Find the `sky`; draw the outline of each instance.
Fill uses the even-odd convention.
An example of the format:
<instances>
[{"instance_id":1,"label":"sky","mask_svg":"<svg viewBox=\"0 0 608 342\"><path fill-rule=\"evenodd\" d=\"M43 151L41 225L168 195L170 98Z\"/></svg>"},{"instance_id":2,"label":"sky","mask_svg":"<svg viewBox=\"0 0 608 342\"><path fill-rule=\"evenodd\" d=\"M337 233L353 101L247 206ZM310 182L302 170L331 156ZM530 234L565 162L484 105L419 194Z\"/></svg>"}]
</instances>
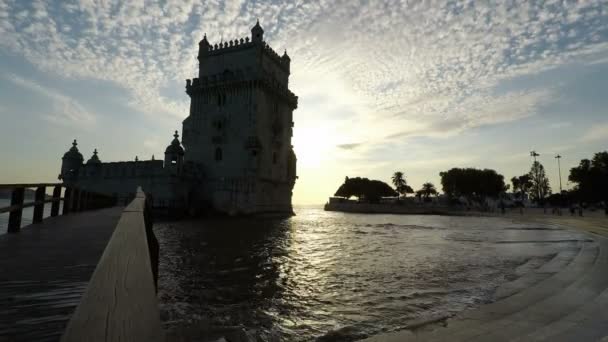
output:
<instances>
[{"instance_id":1,"label":"sky","mask_svg":"<svg viewBox=\"0 0 608 342\"><path fill-rule=\"evenodd\" d=\"M295 117L293 144L298 158L298 178L294 191L294 204L318 204L326 202L346 177L364 176L389 182L394 171L402 171L414 190L429 180L440 188L439 172L454 167L493 168L507 178L526 173L531 166L530 150L537 150L555 191L560 188L555 154L561 154L563 187L568 189L567 170L594 153L608 149L608 1L399 1L395 0L253 1L190 0L144 1L46 1L0 0L0 183L57 181L62 156L74 139L87 160L95 147L103 161L146 159L161 155L188 113L189 98L185 92L185 80L197 76L197 44L206 32L211 43L249 36L251 28L259 18L267 41L278 53L286 49L291 59L290 89L300 98Z\"/></svg>"}]
</instances>

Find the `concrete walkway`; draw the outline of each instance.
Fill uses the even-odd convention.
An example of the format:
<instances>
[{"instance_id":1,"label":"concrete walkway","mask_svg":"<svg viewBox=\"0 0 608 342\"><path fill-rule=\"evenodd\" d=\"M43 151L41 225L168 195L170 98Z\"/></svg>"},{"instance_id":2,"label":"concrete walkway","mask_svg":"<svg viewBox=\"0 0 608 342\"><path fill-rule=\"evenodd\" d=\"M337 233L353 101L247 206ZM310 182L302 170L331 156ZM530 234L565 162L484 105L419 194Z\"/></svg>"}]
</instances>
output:
<instances>
[{"instance_id":1,"label":"concrete walkway","mask_svg":"<svg viewBox=\"0 0 608 342\"><path fill-rule=\"evenodd\" d=\"M117 223L123 207L112 208L47 218L41 224L26 226L19 233L0 235L0 341L55 341L59 339L73 311L77 305Z\"/></svg>"},{"instance_id":2,"label":"concrete walkway","mask_svg":"<svg viewBox=\"0 0 608 342\"><path fill-rule=\"evenodd\" d=\"M515 220L534 221L571 227L588 232L592 242L581 242L579 252L572 258L559 254L537 272L526 275L527 279L519 279L506 286L510 295L503 299L474 310L464 312L446 321L444 326L437 324L417 329L378 335L365 340L369 342L426 341L608 341L608 238L608 221L604 218L588 218L547 216L536 215L521 218L513 216ZM561 270L552 274L549 270L557 268ZM535 283L529 287L521 285Z\"/></svg>"}]
</instances>

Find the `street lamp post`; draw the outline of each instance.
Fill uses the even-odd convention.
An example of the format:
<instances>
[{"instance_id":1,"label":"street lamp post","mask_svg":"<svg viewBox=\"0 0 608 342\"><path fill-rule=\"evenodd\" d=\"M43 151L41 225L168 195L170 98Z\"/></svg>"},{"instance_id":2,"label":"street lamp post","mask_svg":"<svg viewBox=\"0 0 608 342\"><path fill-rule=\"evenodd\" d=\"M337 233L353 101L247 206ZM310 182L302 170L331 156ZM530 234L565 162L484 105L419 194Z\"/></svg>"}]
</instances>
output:
<instances>
[{"instance_id":1,"label":"street lamp post","mask_svg":"<svg viewBox=\"0 0 608 342\"><path fill-rule=\"evenodd\" d=\"M562 189L561 169L560 160L562 157L562 156L558 154L554 157L557 159L558 165L559 180L560 188L560 194L561 194L563 190Z\"/></svg>"}]
</instances>

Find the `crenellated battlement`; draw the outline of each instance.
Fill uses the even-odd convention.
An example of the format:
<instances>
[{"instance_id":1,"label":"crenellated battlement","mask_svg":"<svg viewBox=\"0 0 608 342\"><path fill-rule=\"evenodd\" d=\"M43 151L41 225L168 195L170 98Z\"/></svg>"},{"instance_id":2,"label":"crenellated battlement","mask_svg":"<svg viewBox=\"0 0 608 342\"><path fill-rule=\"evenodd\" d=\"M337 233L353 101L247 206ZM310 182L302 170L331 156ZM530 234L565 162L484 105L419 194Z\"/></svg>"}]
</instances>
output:
<instances>
[{"instance_id":1,"label":"crenellated battlement","mask_svg":"<svg viewBox=\"0 0 608 342\"><path fill-rule=\"evenodd\" d=\"M250 41L249 37L244 37L246 38L241 38L218 43L214 44L210 44L206 45L207 49L208 55L212 55L219 54L229 51L250 47L255 45L255 43Z\"/></svg>"},{"instance_id":2,"label":"crenellated battlement","mask_svg":"<svg viewBox=\"0 0 608 342\"><path fill-rule=\"evenodd\" d=\"M280 56L271 46L264 41L257 43L253 41L250 41L249 37L241 38L213 44L207 43L206 36L199 46L199 60L207 56L215 56L227 53L233 52L258 46L261 46L263 52L283 69L289 72L290 64L290 59L285 52L283 56Z\"/></svg>"},{"instance_id":3,"label":"crenellated battlement","mask_svg":"<svg viewBox=\"0 0 608 342\"><path fill-rule=\"evenodd\" d=\"M226 72L214 75L207 76L200 78L186 79L186 93L191 96L196 93L214 88L222 88L248 86L253 87L261 86L273 90L296 108L298 97L285 86L275 79L268 75L262 75L248 74L239 69L234 72Z\"/></svg>"}]
</instances>

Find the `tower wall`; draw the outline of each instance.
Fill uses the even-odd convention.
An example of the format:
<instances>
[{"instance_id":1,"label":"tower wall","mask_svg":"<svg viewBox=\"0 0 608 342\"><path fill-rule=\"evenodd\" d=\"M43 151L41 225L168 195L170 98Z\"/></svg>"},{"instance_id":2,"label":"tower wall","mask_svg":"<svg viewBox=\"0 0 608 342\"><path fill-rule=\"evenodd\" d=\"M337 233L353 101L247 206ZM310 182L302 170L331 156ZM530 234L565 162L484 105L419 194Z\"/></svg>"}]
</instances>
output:
<instances>
[{"instance_id":1,"label":"tower wall","mask_svg":"<svg viewBox=\"0 0 608 342\"><path fill-rule=\"evenodd\" d=\"M187 82L186 91L191 98L190 114L183 122L183 142L185 149L185 160L201 164L205 170L206 180L205 188L212 203L223 212L291 211L291 193L295 180L295 162L290 164L290 156L294 154L291 143L293 120L293 111L297 106L297 97L288 89L289 67L290 61L286 54L282 58L263 41L248 42L244 40L215 46L207 43L206 36L199 46L199 77Z\"/></svg>"}]
</instances>

